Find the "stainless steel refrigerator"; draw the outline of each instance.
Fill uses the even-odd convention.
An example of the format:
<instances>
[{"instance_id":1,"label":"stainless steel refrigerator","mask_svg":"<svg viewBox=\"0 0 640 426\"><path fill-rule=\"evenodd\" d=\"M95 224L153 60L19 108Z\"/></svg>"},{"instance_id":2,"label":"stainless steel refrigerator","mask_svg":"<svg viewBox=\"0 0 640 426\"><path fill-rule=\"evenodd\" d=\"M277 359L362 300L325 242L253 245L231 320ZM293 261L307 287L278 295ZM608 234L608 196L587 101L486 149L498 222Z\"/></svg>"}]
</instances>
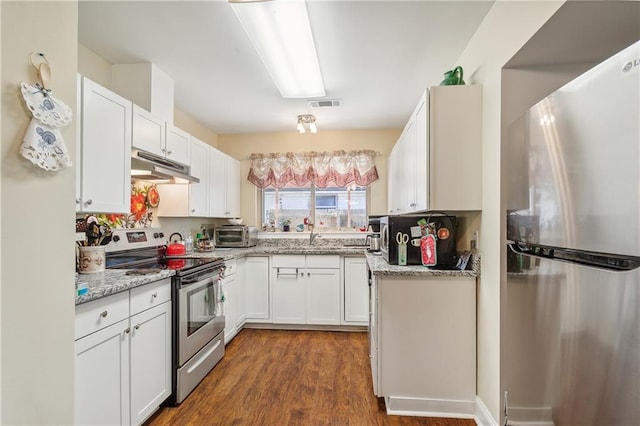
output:
<instances>
[{"instance_id":1,"label":"stainless steel refrigerator","mask_svg":"<svg viewBox=\"0 0 640 426\"><path fill-rule=\"evenodd\" d=\"M506 386L505 401L507 422L512 425L640 425L640 214L640 46L638 42L596 66L539 102L510 127L504 164L507 212L507 276L505 350L503 357Z\"/></svg>"}]
</instances>

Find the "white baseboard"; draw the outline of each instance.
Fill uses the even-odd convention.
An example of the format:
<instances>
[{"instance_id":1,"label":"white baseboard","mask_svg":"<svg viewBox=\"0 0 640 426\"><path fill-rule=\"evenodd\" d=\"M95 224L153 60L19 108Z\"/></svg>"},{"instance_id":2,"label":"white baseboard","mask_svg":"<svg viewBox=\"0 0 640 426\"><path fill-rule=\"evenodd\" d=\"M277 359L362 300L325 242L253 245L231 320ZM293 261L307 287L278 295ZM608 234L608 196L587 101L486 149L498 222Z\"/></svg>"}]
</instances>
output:
<instances>
[{"instance_id":1,"label":"white baseboard","mask_svg":"<svg viewBox=\"0 0 640 426\"><path fill-rule=\"evenodd\" d=\"M475 413L474 420L478 426L498 426L498 421L493 418L491 413L481 399L476 395L475 406Z\"/></svg>"},{"instance_id":2,"label":"white baseboard","mask_svg":"<svg viewBox=\"0 0 640 426\"><path fill-rule=\"evenodd\" d=\"M548 406L546 407L515 407L511 406L509 409L509 425L516 426L552 426L555 424L552 416L552 408Z\"/></svg>"},{"instance_id":3,"label":"white baseboard","mask_svg":"<svg viewBox=\"0 0 640 426\"><path fill-rule=\"evenodd\" d=\"M475 410L475 401L453 400L444 400L421 398L391 397L385 397L385 402L387 414L392 415L454 418L474 418Z\"/></svg>"}]
</instances>

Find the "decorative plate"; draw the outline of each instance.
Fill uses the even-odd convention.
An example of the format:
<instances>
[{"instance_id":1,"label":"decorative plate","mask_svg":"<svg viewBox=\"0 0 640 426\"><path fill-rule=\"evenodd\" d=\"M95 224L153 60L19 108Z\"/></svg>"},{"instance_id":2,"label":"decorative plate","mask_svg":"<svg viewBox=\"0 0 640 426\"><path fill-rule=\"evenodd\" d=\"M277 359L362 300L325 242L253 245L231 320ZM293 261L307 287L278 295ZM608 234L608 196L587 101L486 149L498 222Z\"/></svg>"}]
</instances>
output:
<instances>
[{"instance_id":1,"label":"decorative plate","mask_svg":"<svg viewBox=\"0 0 640 426\"><path fill-rule=\"evenodd\" d=\"M147 201L150 207L154 208L158 207L160 199L160 196L156 186L154 185L150 187L149 188L147 194Z\"/></svg>"},{"instance_id":2,"label":"decorative plate","mask_svg":"<svg viewBox=\"0 0 640 426\"><path fill-rule=\"evenodd\" d=\"M71 108L52 95L50 90L42 87L39 84L31 85L20 82L21 92L27 106L37 120L44 124L54 127L60 127L68 125L72 119L72 112Z\"/></svg>"}]
</instances>

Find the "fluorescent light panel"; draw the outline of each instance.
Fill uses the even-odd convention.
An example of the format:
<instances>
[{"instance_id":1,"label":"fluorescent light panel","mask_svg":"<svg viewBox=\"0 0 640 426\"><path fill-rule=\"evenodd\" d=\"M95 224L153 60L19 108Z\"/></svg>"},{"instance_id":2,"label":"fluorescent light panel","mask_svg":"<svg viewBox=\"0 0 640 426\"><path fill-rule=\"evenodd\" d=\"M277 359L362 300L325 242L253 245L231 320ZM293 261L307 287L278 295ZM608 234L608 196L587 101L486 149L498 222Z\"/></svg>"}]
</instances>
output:
<instances>
[{"instance_id":1,"label":"fluorescent light panel","mask_svg":"<svg viewBox=\"0 0 640 426\"><path fill-rule=\"evenodd\" d=\"M230 1L231 6L281 94L282 98L296 98L319 97L326 96L306 7L304 0L278 0L251 2Z\"/></svg>"}]
</instances>

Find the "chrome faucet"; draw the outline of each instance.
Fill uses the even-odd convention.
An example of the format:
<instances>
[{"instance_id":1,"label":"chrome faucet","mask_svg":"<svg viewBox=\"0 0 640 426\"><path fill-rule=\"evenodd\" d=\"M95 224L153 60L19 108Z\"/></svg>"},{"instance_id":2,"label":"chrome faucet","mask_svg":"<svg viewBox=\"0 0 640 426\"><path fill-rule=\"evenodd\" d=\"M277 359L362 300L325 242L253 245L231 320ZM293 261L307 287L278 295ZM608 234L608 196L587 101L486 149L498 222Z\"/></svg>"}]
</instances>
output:
<instances>
[{"instance_id":1,"label":"chrome faucet","mask_svg":"<svg viewBox=\"0 0 640 426\"><path fill-rule=\"evenodd\" d=\"M314 233L314 227L313 223L308 225L310 232L309 245L312 245L315 238L319 237L320 236L316 233Z\"/></svg>"}]
</instances>

